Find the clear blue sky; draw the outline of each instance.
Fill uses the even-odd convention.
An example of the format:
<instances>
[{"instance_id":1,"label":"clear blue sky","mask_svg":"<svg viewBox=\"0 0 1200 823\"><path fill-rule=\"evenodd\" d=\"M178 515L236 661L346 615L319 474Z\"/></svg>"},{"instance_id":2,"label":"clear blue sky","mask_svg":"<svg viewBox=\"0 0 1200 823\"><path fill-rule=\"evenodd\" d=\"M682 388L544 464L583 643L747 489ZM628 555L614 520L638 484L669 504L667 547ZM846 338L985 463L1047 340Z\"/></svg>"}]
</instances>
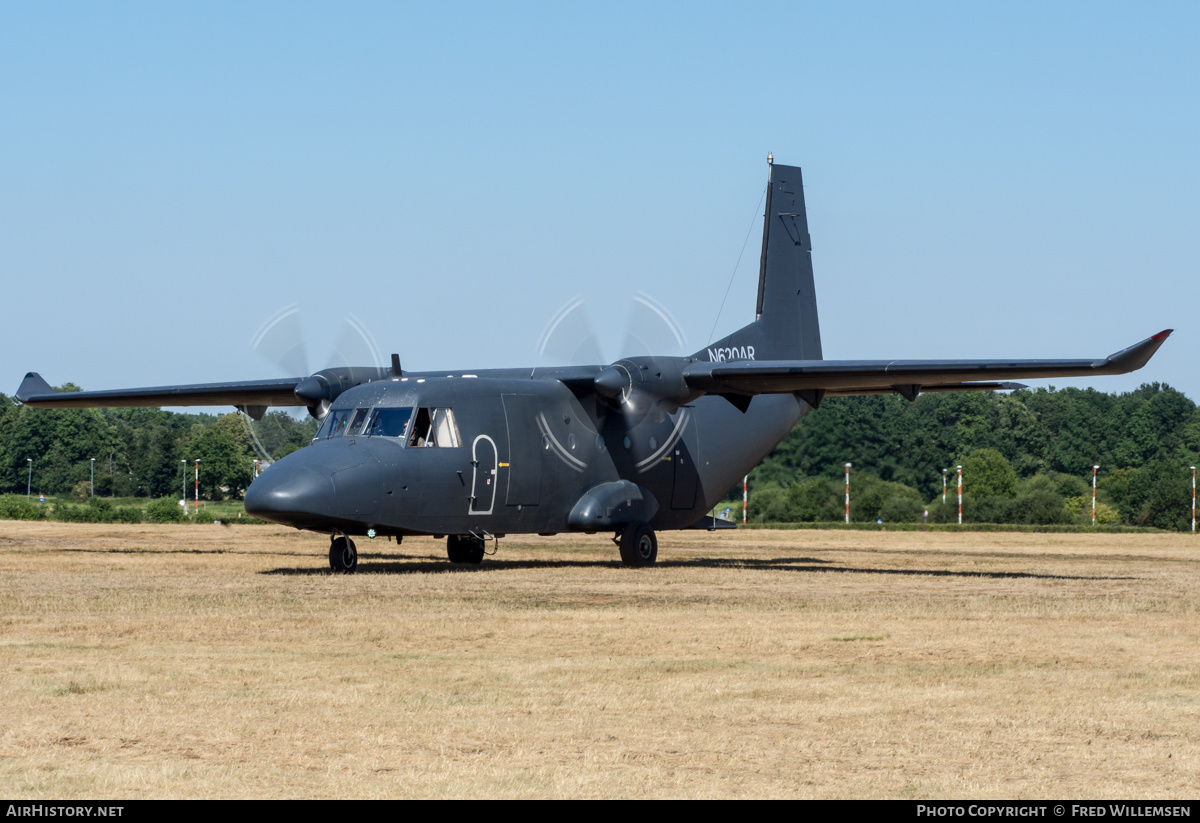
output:
<instances>
[{"instance_id":1,"label":"clear blue sky","mask_svg":"<svg viewBox=\"0 0 1200 823\"><path fill-rule=\"evenodd\" d=\"M90 389L284 376L249 347L256 329L283 305L300 304L313 368L324 365L344 316L351 313L411 370L530 365L544 324L573 296L582 296L601 335L619 342L633 293L646 292L670 309L695 350L706 344L749 226L754 232L716 330L718 337L752 319L765 156L804 168L826 358L1100 357L1171 326L1178 331L1146 370L1093 383L1110 392L1162 380L1200 401L1200 378L1194 365L1200 178L1200 6L1193 3L818 3L743 4L59 3L11 2L0 5L0 262L6 335L0 351L0 391L13 393L27 369Z\"/></svg>"}]
</instances>

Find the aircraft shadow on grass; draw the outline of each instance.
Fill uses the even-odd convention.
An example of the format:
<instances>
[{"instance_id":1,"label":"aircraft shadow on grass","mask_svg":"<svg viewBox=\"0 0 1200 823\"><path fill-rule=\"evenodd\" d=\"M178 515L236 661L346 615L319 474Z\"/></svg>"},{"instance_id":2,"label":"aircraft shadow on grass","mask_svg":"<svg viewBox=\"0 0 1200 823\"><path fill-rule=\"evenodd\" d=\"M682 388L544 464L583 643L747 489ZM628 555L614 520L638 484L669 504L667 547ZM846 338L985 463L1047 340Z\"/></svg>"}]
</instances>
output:
<instances>
[{"instance_id":1,"label":"aircraft shadow on grass","mask_svg":"<svg viewBox=\"0 0 1200 823\"><path fill-rule=\"evenodd\" d=\"M827 561L809 557L791 558L743 559L707 558L658 561L661 568L703 569L710 568L811 573L834 573L972 578L1082 581L1135 580L1134 576L1068 575L1027 572L960 571L940 569L906 569L836 566ZM620 567L618 560L493 560L480 564L456 564L448 566L445 561L428 554L414 555L391 554L371 555L362 554L363 559L370 558L373 563L368 567L359 567L359 574L487 573L535 569ZM262 574L293 576L321 576L331 574L329 570L306 567L266 569Z\"/></svg>"},{"instance_id":2,"label":"aircraft shadow on grass","mask_svg":"<svg viewBox=\"0 0 1200 823\"><path fill-rule=\"evenodd\" d=\"M147 555L235 555L240 554L249 555L262 553L235 549L197 549L193 548L181 549L134 549L118 548L63 548L54 550L65 553L101 554ZM297 551L288 552L278 551L271 551L271 555L308 558L312 556L311 552Z\"/></svg>"},{"instance_id":3,"label":"aircraft shadow on grass","mask_svg":"<svg viewBox=\"0 0 1200 823\"><path fill-rule=\"evenodd\" d=\"M1063 575L1027 572L1002 572L856 567L829 565L833 562L810 557L748 559L706 558L659 561L662 568L720 568L767 571L818 572L999 579L1026 579L1091 581L1140 579L1134 576L1098 575ZM370 568L360 568L358 572L368 574L401 574L471 572L499 572L533 569L618 567L621 563L616 560L493 560L483 564L458 564L447 566L445 561L428 554L364 554L360 557L374 561ZM113 548L65 548L57 550L65 553L151 555L200 555L255 554L229 549L135 549ZM307 567L266 569L262 574L317 576L329 574L330 570ZM271 556L309 558L311 553L272 551Z\"/></svg>"}]
</instances>

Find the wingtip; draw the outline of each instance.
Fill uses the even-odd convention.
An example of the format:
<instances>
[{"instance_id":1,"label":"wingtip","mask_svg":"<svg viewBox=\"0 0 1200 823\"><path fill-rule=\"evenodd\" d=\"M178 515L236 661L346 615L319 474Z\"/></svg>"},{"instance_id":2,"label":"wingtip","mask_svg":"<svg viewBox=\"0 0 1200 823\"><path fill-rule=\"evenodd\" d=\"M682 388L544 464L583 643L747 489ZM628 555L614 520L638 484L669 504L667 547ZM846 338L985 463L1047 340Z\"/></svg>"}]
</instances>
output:
<instances>
[{"instance_id":1,"label":"wingtip","mask_svg":"<svg viewBox=\"0 0 1200 823\"><path fill-rule=\"evenodd\" d=\"M44 380L39 373L33 372L28 372L17 390L15 396L17 400L23 403L28 399L35 396L54 393L54 389Z\"/></svg>"},{"instance_id":2,"label":"wingtip","mask_svg":"<svg viewBox=\"0 0 1200 823\"><path fill-rule=\"evenodd\" d=\"M1166 329L1126 349L1112 355L1100 364L1099 374L1122 374L1131 372L1143 367L1158 350L1173 330Z\"/></svg>"}]
</instances>

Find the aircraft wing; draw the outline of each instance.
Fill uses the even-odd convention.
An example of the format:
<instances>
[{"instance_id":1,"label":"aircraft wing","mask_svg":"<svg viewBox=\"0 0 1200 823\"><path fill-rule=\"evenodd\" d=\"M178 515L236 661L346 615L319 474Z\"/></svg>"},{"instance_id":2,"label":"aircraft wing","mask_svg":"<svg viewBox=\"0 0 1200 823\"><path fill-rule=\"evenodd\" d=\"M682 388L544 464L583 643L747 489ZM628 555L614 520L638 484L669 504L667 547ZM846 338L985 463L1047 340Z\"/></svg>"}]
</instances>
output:
<instances>
[{"instance_id":1,"label":"aircraft wing","mask_svg":"<svg viewBox=\"0 0 1200 823\"><path fill-rule=\"evenodd\" d=\"M689 387L710 394L741 396L769 393L790 393L832 395L899 393L912 400L920 392L1009 389L1021 385L1002 382L1007 380L1121 374L1142 368L1173 330L1165 330L1137 344L1107 357L1093 360L921 360L843 361L831 360L695 362L686 367L683 373Z\"/></svg>"},{"instance_id":2,"label":"aircraft wing","mask_svg":"<svg viewBox=\"0 0 1200 823\"><path fill-rule=\"evenodd\" d=\"M182 385L127 389L72 392L56 392L38 373L27 373L16 394L16 399L25 405L38 408L148 407L171 406L212 406L231 405L239 407L306 406L309 402L295 395L295 388L306 378L290 378L255 381Z\"/></svg>"}]
</instances>

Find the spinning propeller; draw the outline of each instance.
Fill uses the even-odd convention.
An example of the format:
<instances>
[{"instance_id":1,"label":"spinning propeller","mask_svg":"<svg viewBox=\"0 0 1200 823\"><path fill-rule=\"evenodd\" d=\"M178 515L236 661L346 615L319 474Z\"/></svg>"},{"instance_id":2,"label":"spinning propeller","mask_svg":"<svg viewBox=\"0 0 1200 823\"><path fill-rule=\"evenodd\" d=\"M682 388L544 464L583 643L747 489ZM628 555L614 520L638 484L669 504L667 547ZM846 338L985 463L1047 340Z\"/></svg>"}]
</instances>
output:
<instances>
[{"instance_id":1,"label":"spinning propeller","mask_svg":"<svg viewBox=\"0 0 1200 823\"><path fill-rule=\"evenodd\" d=\"M607 363L596 375L593 384L596 393L606 401L609 409L622 415L626 428L634 426L650 413L671 411L696 396L683 379L681 357L686 354L687 343L681 328L670 312L652 297L642 292L633 295L616 358L606 357L604 353L609 347L592 325L584 298L575 297L558 310L544 330L537 348L539 359L547 365L593 365ZM613 326L603 326L612 338Z\"/></svg>"},{"instance_id":2,"label":"spinning propeller","mask_svg":"<svg viewBox=\"0 0 1200 823\"><path fill-rule=\"evenodd\" d=\"M390 373L384 362L374 338L359 319L353 315L346 315L339 324L330 353L324 360L326 367L316 371L311 369L302 312L297 303L282 308L264 322L251 340L251 349L286 376L303 377L295 387L294 394L306 403L309 416L319 421L324 417L334 399L345 390ZM252 444L261 459L272 461L279 456L279 443L287 440L286 423L276 415L263 416L257 409L248 409L244 419ZM349 363L368 364L350 367Z\"/></svg>"}]
</instances>

